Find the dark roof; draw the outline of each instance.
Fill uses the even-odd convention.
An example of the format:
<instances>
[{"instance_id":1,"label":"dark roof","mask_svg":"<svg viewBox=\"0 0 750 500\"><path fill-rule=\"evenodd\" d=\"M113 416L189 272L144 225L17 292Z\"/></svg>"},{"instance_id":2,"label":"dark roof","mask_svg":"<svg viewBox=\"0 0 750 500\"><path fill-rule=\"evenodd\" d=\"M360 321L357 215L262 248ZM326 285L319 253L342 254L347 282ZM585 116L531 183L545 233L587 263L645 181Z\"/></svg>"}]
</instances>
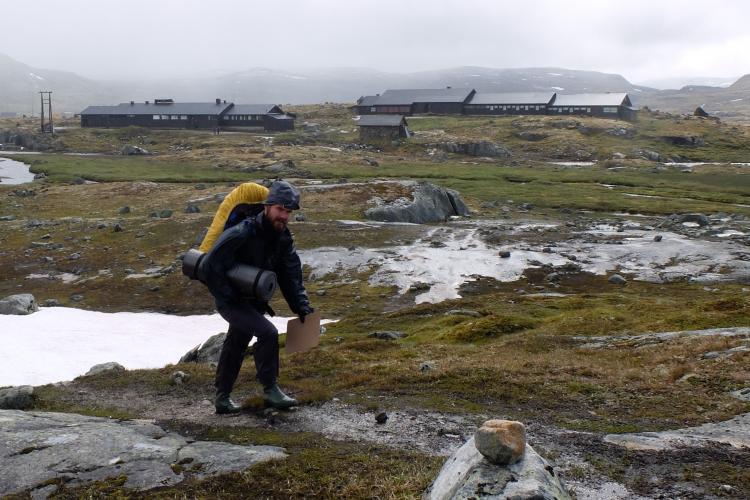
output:
<instances>
[{"instance_id":1,"label":"dark roof","mask_svg":"<svg viewBox=\"0 0 750 500\"><path fill-rule=\"evenodd\" d=\"M410 105L416 102L425 103L433 102L452 103L464 103L474 91L473 89L463 88L445 88L443 89L391 89L387 90L374 101L371 105Z\"/></svg>"},{"instance_id":2,"label":"dark roof","mask_svg":"<svg viewBox=\"0 0 750 500\"><path fill-rule=\"evenodd\" d=\"M115 106L89 106L81 112L81 115L127 114L140 115L167 114L204 115L215 115L220 114L232 104L226 103L216 104L215 102L203 103L180 103L158 104L137 102L132 104L128 103L121 103Z\"/></svg>"},{"instance_id":3,"label":"dark roof","mask_svg":"<svg viewBox=\"0 0 750 500\"><path fill-rule=\"evenodd\" d=\"M378 95L374 95L376 96L364 96L358 100L357 105L358 106L370 106L376 103L378 98L381 97Z\"/></svg>"},{"instance_id":4,"label":"dark roof","mask_svg":"<svg viewBox=\"0 0 750 500\"><path fill-rule=\"evenodd\" d=\"M260 115L272 113L282 113L281 109L277 105L271 104L236 104L227 111L226 115L251 114L258 114Z\"/></svg>"},{"instance_id":5,"label":"dark roof","mask_svg":"<svg viewBox=\"0 0 750 500\"><path fill-rule=\"evenodd\" d=\"M361 115L357 123L358 126L366 126L397 127L402 124L407 125L405 118L401 115Z\"/></svg>"},{"instance_id":6,"label":"dark roof","mask_svg":"<svg viewBox=\"0 0 750 500\"><path fill-rule=\"evenodd\" d=\"M477 92L467 104L494 105L498 104L502 105L515 104L529 105L530 104L535 105L546 104L550 103L555 96L555 92L549 93L491 93Z\"/></svg>"},{"instance_id":7,"label":"dark roof","mask_svg":"<svg viewBox=\"0 0 750 500\"><path fill-rule=\"evenodd\" d=\"M588 93L586 94L557 94L552 106L632 106L627 93Z\"/></svg>"}]
</instances>

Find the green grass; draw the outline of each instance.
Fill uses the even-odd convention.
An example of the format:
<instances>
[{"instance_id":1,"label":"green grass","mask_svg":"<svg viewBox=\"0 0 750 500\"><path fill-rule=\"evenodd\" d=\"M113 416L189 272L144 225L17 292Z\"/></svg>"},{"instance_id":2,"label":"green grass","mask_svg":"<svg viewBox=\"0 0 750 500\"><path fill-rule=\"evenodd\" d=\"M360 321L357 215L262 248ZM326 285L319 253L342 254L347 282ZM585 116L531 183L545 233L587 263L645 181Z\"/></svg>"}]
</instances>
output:
<instances>
[{"instance_id":1,"label":"green grass","mask_svg":"<svg viewBox=\"0 0 750 500\"><path fill-rule=\"evenodd\" d=\"M57 155L35 155L27 160L33 173L45 173L52 182L68 182L78 177L91 181L102 182L128 181L133 180L161 182L211 182L244 181L252 178L249 174L219 169L210 165L208 161L183 160L176 158L111 156L113 157L97 156L82 157Z\"/></svg>"}]
</instances>

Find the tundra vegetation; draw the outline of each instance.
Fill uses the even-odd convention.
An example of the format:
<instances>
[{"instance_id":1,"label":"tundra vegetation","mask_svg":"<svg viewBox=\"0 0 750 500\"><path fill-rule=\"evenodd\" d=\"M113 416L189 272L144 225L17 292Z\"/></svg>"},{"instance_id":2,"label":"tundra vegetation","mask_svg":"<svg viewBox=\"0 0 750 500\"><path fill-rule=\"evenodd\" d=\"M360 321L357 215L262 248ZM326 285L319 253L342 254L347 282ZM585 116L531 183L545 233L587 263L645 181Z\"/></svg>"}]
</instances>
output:
<instances>
[{"instance_id":1,"label":"tundra vegetation","mask_svg":"<svg viewBox=\"0 0 750 500\"><path fill-rule=\"evenodd\" d=\"M73 125L48 138L43 153L18 158L46 177L20 189L0 183L0 215L16 218L0 222L0 297L22 291L69 306L102 311L156 311L180 314L211 313L214 304L204 288L179 273L179 258L209 224L219 200L239 182L285 177L303 186L303 221L291 223L300 250L323 247L372 248L405 244L422 235L415 226L364 226L354 231L338 221L361 220L373 197L388 201L408 195L408 188L379 180L420 180L457 190L472 210L472 220L496 220L507 226L530 221L578 225L613 219L612 213L629 213L657 222L674 213L726 214L750 218L750 166L735 163L750 162L750 128L708 119L642 112L635 123L583 117L408 117L414 136L407 141L376 146L359 145L355 122L344 105L289 106L298 116L296 131L277 134L129 129L82 129ZM632 280L622 287L608 282L606 274L568 273L551 283L540 269L530 269L512 283L479 278L461 286L460 298L416 305L417 289L400 295L395 287L368 281L375 269L361 268L318 276L305 269L313 305L339 322L329 325L318 349L282 356L281 384L309 406L335 401L367 411L436 412L459 415L476 425L491 416L523 421L532 428L585 431L586 464L566 464L566 442L552 438L531 442L540 453L555 463L565 480L581 483L614 480L643 496L671 490L669 484L686 483L709 496L721 494L726 483L738 497L750 496L750 451L722 449L652 454L609 447L597 439L604 434L674 429L721 421L750 410L748 403L729 396L750 381L750 353L702 360L702 354L746 345L737 337L684 338L646 345L622 343L615 349L588 349L579 338L743 326L750 322L750 283L734 280L708 284L685 279L656 283ZM291 455L285 461L259 465L246 471L148 492L148 496L235 496L252 491L261 497L419 497L440 469L443 459L414 448L405 450L360 440L334 440L317 433L281 430L271 421L245 426L229 419L208 418L211 407L196 404L213 396L211 366L184 363L153 370L137 370L80 377L71 384L38 387L37 409L127 418L155 418L165 427L200 439L285 446ZM123 489L120 479L71 488L63 485L56 495L67 498L140 495ZM511 156L487 158L445 153L440 144L483 141L503 146ZM248 411L263 414L252 363L246 362L234 393L248 395ZM194 404L201 418L170 417L168 408ZM390 342L367 336L375 330L398 330L407 336ZM26 278L52 271L78 276L73 282ZM125 145L139 146L154 154L139 156L118 155ZM191 376L183 385L174 386L169 375L178 368ZM149 279L125 279L148 268L162 269ZM272 306L285 315L287 306L277 297ZM533 237L554 242L555 235L548 231ZM512 237L500 234L496 241L513 244ZM16 128L15 120L0 123L0 128ZM22 121L19 128L32 130L36 123ZM200 212L186 214L188 204L199 206Z\"/></svg>"}]
</instances>

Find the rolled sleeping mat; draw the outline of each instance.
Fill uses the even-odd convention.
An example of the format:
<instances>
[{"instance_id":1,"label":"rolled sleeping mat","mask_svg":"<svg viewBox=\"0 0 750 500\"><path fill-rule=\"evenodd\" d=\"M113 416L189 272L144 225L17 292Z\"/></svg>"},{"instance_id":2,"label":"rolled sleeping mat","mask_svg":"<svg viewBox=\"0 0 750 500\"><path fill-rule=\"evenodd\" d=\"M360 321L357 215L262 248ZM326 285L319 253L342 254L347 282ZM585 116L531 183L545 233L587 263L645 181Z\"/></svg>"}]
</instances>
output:
<instances>
[{"instance_id":1,"label":"rolled sleeping mat","mask_svg":"<svg viewBox=\"0 0 750 500\"><path fill-rule=\"evenodd\" d=\"M238 289L243 297L255 299L266 302L270 301L277 288L277 278L275 273L271 271L244 264L238 264L227 272L227 277L230 283ZM205 273L203 269L203 258L206 254L195 249L191 249L184 255L182 263L182 273L192 279L196 279L205 284Z\"/></svg>"}]
</instances>

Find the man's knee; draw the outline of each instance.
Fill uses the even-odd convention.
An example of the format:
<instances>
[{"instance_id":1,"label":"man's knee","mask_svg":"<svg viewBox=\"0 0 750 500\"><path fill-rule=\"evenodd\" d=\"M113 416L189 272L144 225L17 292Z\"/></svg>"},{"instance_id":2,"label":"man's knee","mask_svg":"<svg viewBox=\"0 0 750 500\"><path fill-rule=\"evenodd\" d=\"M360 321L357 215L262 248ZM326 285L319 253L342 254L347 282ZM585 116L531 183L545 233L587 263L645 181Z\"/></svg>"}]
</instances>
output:
<instances>
[{"instance_id":1,"label":"man's knee","mask_svg":"<svg viewBox=\"0 0 750 500\"><path fill-rule=\"evenodd\" d=\"M255 332L254 332L259 340L278 339L278 331L276 327L271 323L266 321L264 325L259 325Z\"/></svg>"}]
</instances>

